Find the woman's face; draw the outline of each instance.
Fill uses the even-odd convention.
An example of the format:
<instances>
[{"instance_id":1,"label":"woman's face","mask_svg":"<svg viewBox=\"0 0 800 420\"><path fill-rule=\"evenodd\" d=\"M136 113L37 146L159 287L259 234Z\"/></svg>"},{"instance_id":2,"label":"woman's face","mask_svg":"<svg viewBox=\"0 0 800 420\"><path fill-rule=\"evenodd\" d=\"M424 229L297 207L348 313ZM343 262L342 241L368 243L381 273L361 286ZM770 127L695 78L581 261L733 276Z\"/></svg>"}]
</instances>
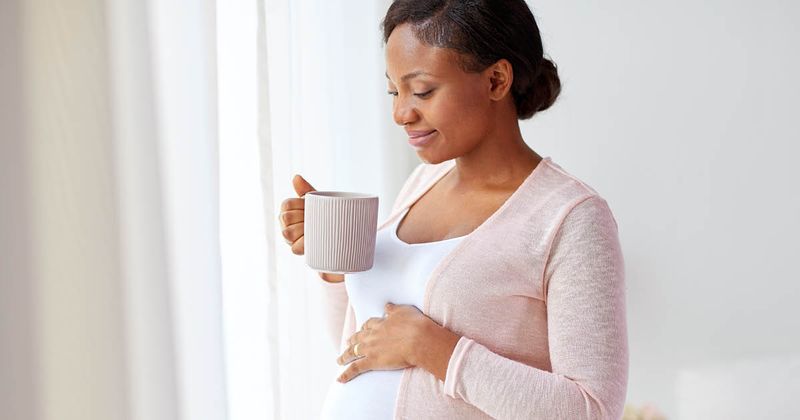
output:
<instances>
[{"instance_id":1,"label":"woman's face","mask_svg":"<svg viewBox=\"0 0 800 420\"><path fill-rule=\"evenodd\" d=\"M395 28L388 39L386 47L386 73L389 93L393 95L393 118L398 125L405 125L410 143L421 140L423 144L414 146L422 160L428 163L437 163L464 155L478 145L491 132L491 80L485 73L466 73L457 64L457 54L452 50L428 46L416 39L409 24L402 24ZM414 139L429 132L433 133Z\"/></svg>"}]
</instances>

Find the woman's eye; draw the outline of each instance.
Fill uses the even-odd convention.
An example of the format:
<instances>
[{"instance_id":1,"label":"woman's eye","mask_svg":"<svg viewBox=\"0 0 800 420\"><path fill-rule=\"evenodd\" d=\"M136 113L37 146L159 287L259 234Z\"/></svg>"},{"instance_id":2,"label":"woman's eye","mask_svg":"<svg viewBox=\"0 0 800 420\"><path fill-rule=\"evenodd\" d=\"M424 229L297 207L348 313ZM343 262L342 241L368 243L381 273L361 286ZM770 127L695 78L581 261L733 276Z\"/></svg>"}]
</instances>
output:
<instances>
[{"instance_id":1,"label":"woman's eye","mask_svg":"<svg viewBox=\"0 0 800 420\"><path fill-rule=\"evenodd\" d=\"M429 91L421 93L415 93L414 95L421 98L424 98L428 96L432 93L433 89L429 90ZM387 93L392 96L397 96L399 92L395 91L388 91Z\"/></svg>"}]
</instances>

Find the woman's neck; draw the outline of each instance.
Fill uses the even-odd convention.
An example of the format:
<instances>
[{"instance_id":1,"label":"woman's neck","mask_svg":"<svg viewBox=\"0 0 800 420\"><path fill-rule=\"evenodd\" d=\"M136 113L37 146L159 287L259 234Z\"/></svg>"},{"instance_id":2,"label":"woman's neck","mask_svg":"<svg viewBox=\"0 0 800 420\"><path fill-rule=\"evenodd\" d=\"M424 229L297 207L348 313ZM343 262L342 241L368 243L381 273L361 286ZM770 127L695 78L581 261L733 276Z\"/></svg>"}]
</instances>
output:
<instances>
[{"instance_id":1,"label":"woman's neck","mask_svg":"<svg viewBox=\"0 0 800 420\"><path fill-rule=\"evenodd\" d=\"M531 172L542 159L539 155L526 144L520 133L518 125L514 120L513 128L504 133L500 132L492 133L475 148L466 154L456 158L456 167L451 174L451 182L454 190L466 191L515 189Z\"/></svg>"}]
</instances>

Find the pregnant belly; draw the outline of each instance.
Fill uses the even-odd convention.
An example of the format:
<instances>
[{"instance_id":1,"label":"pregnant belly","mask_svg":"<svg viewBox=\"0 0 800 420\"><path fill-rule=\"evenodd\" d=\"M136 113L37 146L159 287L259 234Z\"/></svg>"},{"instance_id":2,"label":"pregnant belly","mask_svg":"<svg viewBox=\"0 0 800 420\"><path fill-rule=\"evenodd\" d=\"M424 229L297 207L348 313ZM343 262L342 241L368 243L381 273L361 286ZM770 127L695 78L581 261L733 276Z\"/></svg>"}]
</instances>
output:
<instances>
[{"instance_id":1,"label":"pregnant belly","mask_svg":"<svg viewBox=\"0 0 800 420\"><path fill-rule=\"evenodd\" d=\"M321 420L389 420L393 418L394 408L403 370L392 370L388 371L371 371L363 373L343 384L335 380L329 387L320 417Z\"/></svg>"}]
</instances>

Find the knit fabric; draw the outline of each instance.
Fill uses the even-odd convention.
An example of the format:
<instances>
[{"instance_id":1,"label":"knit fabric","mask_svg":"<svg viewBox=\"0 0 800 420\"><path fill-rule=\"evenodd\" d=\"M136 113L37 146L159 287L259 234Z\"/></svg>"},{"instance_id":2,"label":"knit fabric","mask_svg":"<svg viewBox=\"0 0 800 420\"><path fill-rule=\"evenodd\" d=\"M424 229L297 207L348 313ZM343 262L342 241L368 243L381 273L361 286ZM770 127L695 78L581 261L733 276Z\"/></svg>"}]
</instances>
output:
<instances>
[{"instance_id":1,"label":"knit fabric","mask_svg":"<svg viewBox=\"0 0 800 420\"><path fill-rule=\"evenodd\" d=\"M404 369L394 408L394 419L432 419L447 418L470 419L620 419L627 389L628 361L624 261L618 237L618 227L607 202L597 192L546 156L503 205L440 261L427 281L422 312L437 323L461 336L449 361L444 382L418 366ZM335 344L342 353L358 327L344 284L320 281L328 315L328 329ZM456 164L451 160L434 165L422 163L416 167L404 184L380 230L392 225L397 219Z\"/></svg>"}]
</instances>

